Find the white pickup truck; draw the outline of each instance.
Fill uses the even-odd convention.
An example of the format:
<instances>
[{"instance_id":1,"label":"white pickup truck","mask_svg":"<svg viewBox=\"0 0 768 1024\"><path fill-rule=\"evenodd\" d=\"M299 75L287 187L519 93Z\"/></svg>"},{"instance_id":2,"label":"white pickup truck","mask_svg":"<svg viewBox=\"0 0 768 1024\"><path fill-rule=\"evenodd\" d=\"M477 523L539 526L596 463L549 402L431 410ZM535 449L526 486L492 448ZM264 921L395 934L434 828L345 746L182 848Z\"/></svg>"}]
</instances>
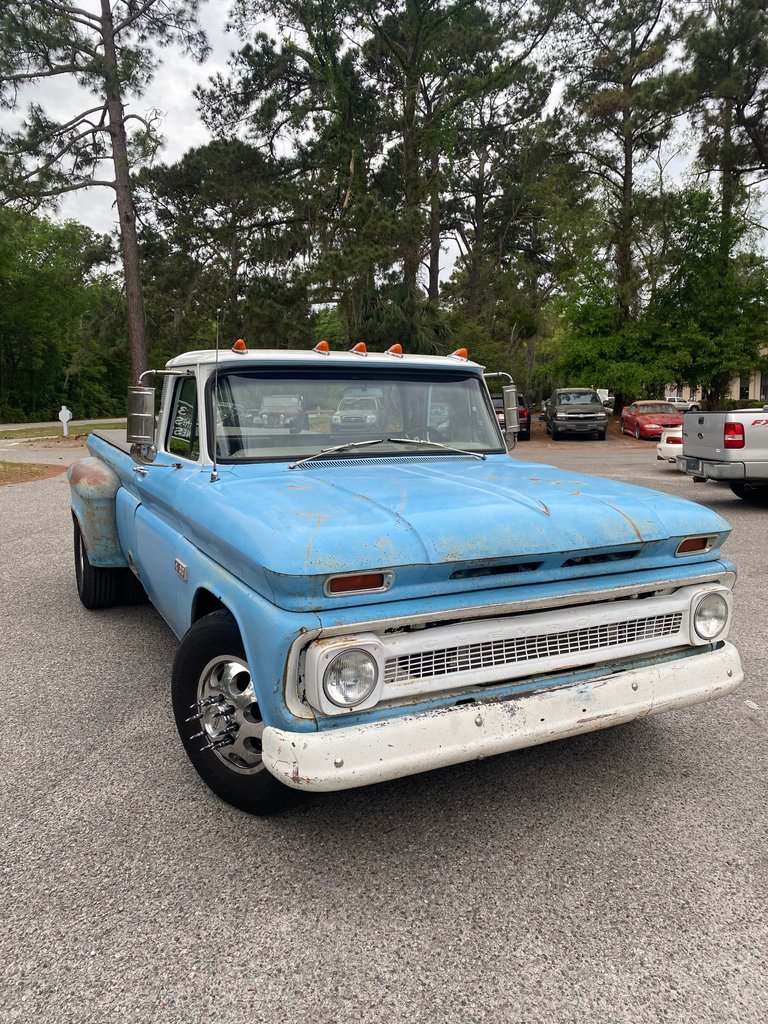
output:
<instances>
[{"instance_id":1,"label":"white pickup truck","mask_svg":"<svg viewBox=\"0 0 768 1024\"><path fill-rule=\"evenodd\" d=\"M683 454L677 458L678 468L698 482L712 480L727 483L735 495L748 501L768 505L768 405L761 409L743 409L724 412L689 411L684 415L683 438Z\"/></svg>"}]
</instances>

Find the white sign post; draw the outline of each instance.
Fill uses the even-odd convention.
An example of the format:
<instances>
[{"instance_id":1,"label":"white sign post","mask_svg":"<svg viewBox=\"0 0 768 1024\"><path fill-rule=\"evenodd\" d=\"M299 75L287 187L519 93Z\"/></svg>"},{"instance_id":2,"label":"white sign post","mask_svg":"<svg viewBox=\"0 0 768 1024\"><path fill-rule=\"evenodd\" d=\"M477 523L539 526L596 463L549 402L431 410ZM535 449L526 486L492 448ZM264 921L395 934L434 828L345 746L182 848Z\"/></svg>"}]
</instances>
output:
<instances>
[{"instance_id":1,"label":"white sign post","mask_svg":"<svg viewBox=\"0 0 768 1024\"><path fill-rule=\"evenodd\" d=\"M64 437L68 436L68 424L72 417L72 412L64 405L62 405L58 417L62 424Z\"/></svg>"}]
</instances>

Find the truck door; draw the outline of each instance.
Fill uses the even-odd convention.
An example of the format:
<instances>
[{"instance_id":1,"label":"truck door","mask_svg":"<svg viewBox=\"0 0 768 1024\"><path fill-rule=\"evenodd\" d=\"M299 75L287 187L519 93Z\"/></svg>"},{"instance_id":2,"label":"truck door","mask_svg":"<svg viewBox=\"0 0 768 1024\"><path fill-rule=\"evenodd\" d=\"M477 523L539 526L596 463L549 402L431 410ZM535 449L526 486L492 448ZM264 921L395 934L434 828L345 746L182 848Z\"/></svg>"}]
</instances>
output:
<instances>
[{"instance_id":1,"label":"truck door","mask_svg":"<svg viewBox=\"0 0 768 1024\"><path fill-rule=\"evenodd\" d=\"M135 558L141 578L151 600L177 635L182 635L188 626L189 612L189 596L182 566L177 559L181 538L180 523L176 512L180 492L189 481L201 473L197 381L195 377L187 376L174 381L171 401L171 413L164 438L159 439L157 460L138 475L137 486L139 501L135 511ZM171 468L178 463L181 468Z\"/></svg>"}]
</instances>

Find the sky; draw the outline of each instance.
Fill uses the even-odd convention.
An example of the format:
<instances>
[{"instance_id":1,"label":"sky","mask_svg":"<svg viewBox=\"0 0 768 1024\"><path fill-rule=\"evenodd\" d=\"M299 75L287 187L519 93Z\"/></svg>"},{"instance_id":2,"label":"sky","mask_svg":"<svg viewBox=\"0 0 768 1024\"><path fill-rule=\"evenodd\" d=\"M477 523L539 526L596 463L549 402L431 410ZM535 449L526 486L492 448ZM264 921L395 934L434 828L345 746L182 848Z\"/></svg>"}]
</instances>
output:
<instances>
[{"instance_id":1,"label":"sky","mask_svg":"<svg viewBox=\"0 0 768 1024\"><path fill-rule=\"evenodd\" d=\"M200 65L174 48L169 48L161 52L162 63L144 96L129 101L128 109L142 115L154 109L162 112L161 130L167 145L158 153L158 159L164 163L176 162L190 147L203 144L211 139L198 114L192 90L218 71L226 72L228 55L242 46L237 36L225 30L229 0L207 0L202 7L201 22L206 31L211 48L211 54L204 64ZM64 197L56 213L45 212L56 219L73 219L105 234L118 226L113 192L110 188L96 187L71 193ZM84 108L81 103L89 97L67 75L48 79L26 89L22 95L21 114L30 100L41 103L51 117L66 120ZM2 126L10 128L15 122L9 114L2 118ZM93 2L85 2L81 6L90 8L99 7Z\"/></svg>"}]
</instances>

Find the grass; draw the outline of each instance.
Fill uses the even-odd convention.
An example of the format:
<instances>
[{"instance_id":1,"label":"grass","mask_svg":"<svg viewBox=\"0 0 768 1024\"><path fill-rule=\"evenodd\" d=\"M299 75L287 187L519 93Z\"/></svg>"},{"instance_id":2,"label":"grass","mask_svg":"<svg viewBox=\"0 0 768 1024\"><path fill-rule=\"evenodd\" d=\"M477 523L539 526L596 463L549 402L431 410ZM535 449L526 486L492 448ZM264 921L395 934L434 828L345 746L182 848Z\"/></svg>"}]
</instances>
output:
<instances>
[{"instance_id":1,"label":"grass","mask_svg":"<svg viewBox=\"0 0 768 1024\"><path fill-rule=\"evenodd\" d=\"M0 431L0 439L21 439L51 437L63 437L63 429L53 427L41 427L39 428L28 428ZM125 420L107 423L82 423L74 427L70 425L70 437L80 436L91 432L97 429L121 429L125 427Z\"/></svg>"},{"instance_id":2,"label":"grass","mask_svg":"<svg viewBox=\"0 0 768 1024\"><path fill-rule=\"evenodd\" d=\"M46 465L18 463L0 461L0 486L35 481L58 475L64 472L65 467L61 467Z\"/></svg>"}]
</instances>

